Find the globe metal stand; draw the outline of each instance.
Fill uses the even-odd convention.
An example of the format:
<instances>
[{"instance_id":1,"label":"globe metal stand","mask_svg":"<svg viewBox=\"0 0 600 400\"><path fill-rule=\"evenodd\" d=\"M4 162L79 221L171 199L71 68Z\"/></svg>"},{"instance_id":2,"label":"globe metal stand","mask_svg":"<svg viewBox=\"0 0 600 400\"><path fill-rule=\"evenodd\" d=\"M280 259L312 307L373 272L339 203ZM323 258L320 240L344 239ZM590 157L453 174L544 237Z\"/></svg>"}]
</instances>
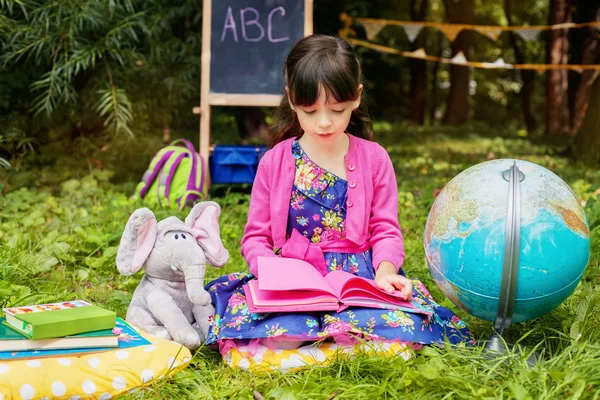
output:
<instances>
[{"instance_id":1,"label":"globe metal stand","mask_svg":"<svg viewBox=\"0 0 600 400\"><path fill-rule=\"evenodd\" d=\"M511 324L514 309L520 250L520 183L525 179L525 175L520 171L515 161L509 169L503 172L503 177L509 184L508 208L502 274L498 306L494 327L494 331L484 346L484 355L489 358L509 354L509 349L502 336ZM528 366L534 366L539 358L533 353L528 359ZM521 352L519 348L516 348L517 352Z\"/></svg>"}]
</instances>

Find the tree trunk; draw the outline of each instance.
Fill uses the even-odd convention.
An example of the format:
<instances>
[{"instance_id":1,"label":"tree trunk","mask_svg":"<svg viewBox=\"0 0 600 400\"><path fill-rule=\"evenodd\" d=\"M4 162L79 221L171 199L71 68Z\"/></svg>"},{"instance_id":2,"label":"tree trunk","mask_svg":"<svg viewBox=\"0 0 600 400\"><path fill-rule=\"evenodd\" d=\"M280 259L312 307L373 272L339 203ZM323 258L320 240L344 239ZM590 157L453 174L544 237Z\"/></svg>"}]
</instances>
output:
<instances>
[{"instance_id":1,"label":"tree trunk","mask_svg":"<svg viewBox=\"0 0 600 400\"><path fill-rule=\"evenodd\" d=\"M568 75L567 70L557 70L546 70L546 134L560 134L569 132L570 128L570 120L568 100ZM568 50L567 29L556 29L548 31L548 36L546 46L546 64L567 64ZM570 16L568 5L568 0L550 0L549 25L569 22Z\"/></svg>"},{"instance_id":2,"label":"tree trunk","mask_svg":"<svg viewBox=\"0 0 600 400\"><path fill-rule=\"evenodd\" d=\"M240 136L245 141L261 141L265 142L268 141L268 126L266 122L266 115L260 107L235 107L233 109Z\"/></svg>"},{"instance_id":3,"label":"tree trunk","mask_svg":"<svg viewBox=\"0 0 600 400\"><path fill-rule=\"evenodd\" d=\"M430 124L432 125L436 122L437 118L436 114L437 108L437 100L438 78L438 74L440 63L436 62L433 63L431 75L432 75L431 89L430 112ZM443 33L438 31L434 34L437 36L436 43L436 51L435 56L440 57L442 56Z\"/></svg>"},{"instance_id":4,"label":"tree trunk","mask_svg":"<svg viewBox=\"0 0 600 400\"><path fill-rule=\"evenodd\" d=\"M537 123L531 109L531 101L534 90L535 76L535 71L531 70L519 70L522 82L522 86L519 94L521 97L521 107L526 128L529 133L533 133L537 127ZM513 31L509 32L511 45L515 54L515 59L518 64L525 64L525 57L518 44L516 36ZM509 26L513 26L511 0L505 0L505 15Z\"/></svg>"},{"instance_id":5,"label":"tree trunk","mask_svg":"<svg viewBox=\"0 0 600 400\"><path fill-rule=\"evenodd\" d=\"M416 59L409 58L408 62L411 80L410 81L410 119L419 125L423 125L425 121L425 96L427 84L427 67L425 61ZM427 16L429 5L429 0L411 0L410 5L410 13L412 21L424 21ZM410 44L410 51L414 51L423 46L426 41L426 31L422 31L419 36L414 42ZM420 4L417 11L417 2Z\"/></svg>"},{"instance_id":6,"label":"tree trunk","mask_svg":"<svg viewBox=\"0 0 600 400\"><path fill-rule=\"evenodd\" d=\"M574 141L572 148L572 153L576 159L596 166L600 165L600 78L597 78L594 83L587 109L591 112L587 112L580 129Z\"/></svg>"},{"instance_id":7,"label":"tree trunk","mask_svg":"<svg viewBox=\"0 0 600 400\"><path fill-rule=\"evenodd\" d=\"M468 67L455 65L453 64L450 68L451 82L444 122L451 125L458 125L468 122L469 116L469 97L470 71ZM474 0L445 0L446 11L449 23L457 23L472 24L474 17ZM471 31L467 30L462 30L452 44L452 56L455 56L458 52L462 51L466 58L470 60L471 42Z\"/></svg>"},{"instance_id":8,"label":"tree trunk","mask_svg":"<svg viewBox=\"0 0 600 400\"><path fill-rule=\"evenodd\" d=\"M571 118L571 128L570 133L575 136L580 128L586 114L587 106L592 87L597 71L591 70L583 70L580 76L574 73L576 79L569 81L573 86L574 92L572 96ZM596 64L600 63L600 41L596 27L591 27L587 29L576 29L570 38L572 43L579 51L575 52L571 56L572 63L583 64ZM586 1L578 0L577 9L574 15L574 23L584 22L600 21L600 4L592 4Z\"/></svg>"},{"instance_id":9,"label":"tree trunk","mask_svg":"<svg viewBox=\"0 0 600 400\"><path fill-rule=\"evenodd\" d=\"M320 0L314 2L314 10L313 15L314 31L315 33L331 35L338 35L338 31L343 26L338 16L343 12L351 13L346 6L346 0ZM277 3L284 3L280 1L271 1L271 3L279 4ZM352 6L352 4L348 4L348 6Z\"/></svg>"}]
</instances>

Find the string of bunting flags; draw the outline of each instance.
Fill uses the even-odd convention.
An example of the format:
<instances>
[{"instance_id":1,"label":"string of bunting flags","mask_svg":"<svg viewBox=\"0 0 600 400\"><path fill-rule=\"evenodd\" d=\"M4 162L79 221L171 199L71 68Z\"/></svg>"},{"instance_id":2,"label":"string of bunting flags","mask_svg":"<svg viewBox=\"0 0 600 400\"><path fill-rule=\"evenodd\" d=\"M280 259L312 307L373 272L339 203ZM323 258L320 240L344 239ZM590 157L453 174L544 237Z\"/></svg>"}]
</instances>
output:
<instances>
[{"instance_id":1,"label":"string of bunting flags","mask_svg":"<svg viewBox=\"0 0 600 400\"><path fill-rule=\"evenodd\" d=\"M389 47L375 44L364 41L346 37L345 39L349 41L354 45L366 47L382 52L401 55L405 57L420 59L450 64L454 64L479 68L490 69L533 69L541 72L551 69L563 69L572 70L580 73L584 70L596 70L600 74L600 65L584 65L562 64L513 64L505 63L502 57L493 62L476 62L467 60L463 52L459 52L452 58L445 58L427 55L424 49L421 48L412 52L408 51L402 51Z\"/></svg>"},{"instance_id":2,"label":"string of bunting flags","mask_svg":"<svg viewBox=\"0 0 600 400\"><path fill-rule=\"evenodd\" d=\"M342 20L355 21L363 26L368 40L373 40L384 27L389 25L402 26L410 41L413 42L424 27L432 27L439 30L452 42L456 39L457 35L463 30L473 30L478 32L495 41L499 38L500 34L504 31L512 31L521 37L525 41L537 40L542 31L549 30L570 29L588 27L596 27L600 30L600 21L595 21L583 23L566 23L551 25L527 26L491 26L481 25L459 24L418 21L405 21L381 19L363 18L353 18L346 14L342 14Z\"/></svg>"},{"instance_id":3,"label":"string of bunting flags","mask_svg":"<svg viewBox=\"0 0 600 400\"><path fill-rule=\"evenodd\" d=\"M397 49L348 37L356 34L350 27L353 21L360 23L364 28L368 40L373 40L382 29L388 25L402 26L409 40L413 42L425 26L439 29L452 42L461 31L467 29L477 31L495 41L502 31L512 31L526 41L536 40L542 31L547 30L566 29L588 27L596 27L600 30L600 22L577 23L567 23L543 26L492 26L427 22L404 21L364 18L353 18L344 13L339 17L346 27L340 31L340 35L355 45L371 48L381 52L400 55L406 57L443 63L452 64L488 69L529 69L541 72L553 69L562 69L575 71L580 73L585 70L596 70L596 77L600 72L600 65L548 64L508 64L501 57L493 62L482 62L468 61L463 53L459 52L453 58L446 58L428 55L423 48L413 51L402 51Z\"/></svg>"}]
</instances>

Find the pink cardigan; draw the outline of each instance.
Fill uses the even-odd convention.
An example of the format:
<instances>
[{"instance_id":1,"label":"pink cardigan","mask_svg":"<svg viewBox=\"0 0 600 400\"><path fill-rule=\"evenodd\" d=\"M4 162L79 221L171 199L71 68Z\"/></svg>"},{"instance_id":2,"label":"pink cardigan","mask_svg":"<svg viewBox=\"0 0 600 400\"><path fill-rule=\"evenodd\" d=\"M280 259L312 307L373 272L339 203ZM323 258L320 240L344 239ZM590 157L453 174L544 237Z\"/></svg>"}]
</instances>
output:
<instances>
[{"instance_id":1,"label":"pink cardigan","mask_svg":"<svg viewBox=\"0 0 600 400\"><path fill-rule=\"evenodd\" d=\"M359 252L370 247L372 251L374 268L377 269L381 261L388 261L400 269L404 260L404 245L398 221L398 193L396 177L390 157L379 144L349 135L350 141L349 150L345 157L348 187L346 225L346 242L355 245L355 249L345 248L346 252ZM241 244L241 253L248 263L250 272L257 277L257 256L274 256L274 249L282 248L286 241L286 231L288 214L295 173L295 161L291 148L294 137L281 142L265 153L259 164L252 190L247 224Z\"/></svg>"}]
</instances>

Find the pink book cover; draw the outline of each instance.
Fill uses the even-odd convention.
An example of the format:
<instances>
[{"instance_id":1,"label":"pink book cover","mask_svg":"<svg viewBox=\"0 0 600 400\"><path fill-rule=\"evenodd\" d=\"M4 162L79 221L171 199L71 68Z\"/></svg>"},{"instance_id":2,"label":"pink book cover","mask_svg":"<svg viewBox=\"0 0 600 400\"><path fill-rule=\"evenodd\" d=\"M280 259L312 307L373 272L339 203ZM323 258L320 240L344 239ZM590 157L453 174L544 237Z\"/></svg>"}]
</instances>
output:
<instances>
[{"instance_id":1,"label":"pink book cover","mask_svg":"<svg viewBox=\"0 0 600 400\"><path fill-rule=\"evenodd\" d=\"M250 281L244 288L250 312L314 311L329 310L338 312L350 306L397 309L412 312L423 312L409 301L404 299L400 291L388 293L378 288L373 280L365 279L343 271L332 271L324 277L310 264L302 260L277 257L258 257L258 274L260 279Z\"/></svg>"}]
</instances>

